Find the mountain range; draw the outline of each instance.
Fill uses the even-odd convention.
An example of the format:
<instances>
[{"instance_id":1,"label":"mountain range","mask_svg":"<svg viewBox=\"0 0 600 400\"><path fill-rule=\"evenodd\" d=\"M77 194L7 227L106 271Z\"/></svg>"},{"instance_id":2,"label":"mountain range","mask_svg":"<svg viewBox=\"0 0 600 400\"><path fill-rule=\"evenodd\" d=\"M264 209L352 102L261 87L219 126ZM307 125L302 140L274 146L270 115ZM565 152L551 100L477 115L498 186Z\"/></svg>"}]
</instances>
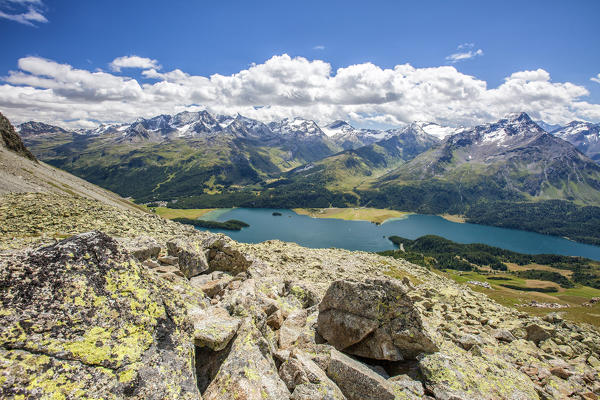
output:
<instances>
[{"instance_id":1,"label":"mountain range","mask_svg":"<svg viewBox=\"0 0 600 400\"><path fill-rule=\"evenodd\" d=\"M336 121L322 127L310 119L292 118L267 123L241 116L217 115L202 111L140 119L130 124L101 125L94 129L72 131L38 122L28 122L18 127L25 143L38 158L101 186L142 203L165 201L173 208L246 207L330 207L369 206L427 213L448 213L485 216L485 223L499 225L515 218L502 218L498 210L514 210L524 204L536 212L559 216L566 204L577 208L600 206L599 125L576 121L548 132L524 113L511 114L496 122L471 127L451 128L418 120L401 128L382 130L356 128L346 121ZM543 230L533 225L530 230Z\"/></svg>"}]
</instances>

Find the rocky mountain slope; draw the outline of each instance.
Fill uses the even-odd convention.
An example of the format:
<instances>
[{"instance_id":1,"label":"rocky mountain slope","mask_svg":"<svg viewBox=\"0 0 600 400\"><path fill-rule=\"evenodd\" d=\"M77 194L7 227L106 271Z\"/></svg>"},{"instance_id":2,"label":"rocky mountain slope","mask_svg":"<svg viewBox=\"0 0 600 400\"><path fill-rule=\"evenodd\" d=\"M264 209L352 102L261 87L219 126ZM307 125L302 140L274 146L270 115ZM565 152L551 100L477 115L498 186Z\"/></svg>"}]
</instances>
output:
<instances>
[{"instance_id":1,"label":"rocky mountain slope","mask_svg":"<svg viewBox=\"0 0 600 400\"><path fill-rule=\"evenodd\" d=\"M564 199L589 204L600 204L600 167L568 143L544 131L525 114L511 114L498 122L463 130L445 139L441 145L424 153L381 178L375 187L400 189L403 185L416 185L445 193L442 207L449 207L453 204L474 204L478 199L499 200Z\"/></svg>"},{"instance_id":2,"label":"rocky mountain slope","mask_svg":"<svg viewBox=\"0 0 600 400\"><path fill-rule=\"evenodd\" d=\"M17 144L12 147L18 148L16 152L0 144L0 195L20 193L29 193L35 197L35 193L43 193L49 196L76 196L86 200L97 201L114 206L122 210L132 210L139 211L139 206L112 193L63 171L41 162L36 161L27 148L23 146L21 140L7 119L0 115L0 133L3 138L9 138L9 142ZM10 208L6 203L0 205L5 216L10 215ZM32 210L32 215L35 215L35 210ZM0 227L1 232L4 227Z\"/></svg>"},{"instance_id":3,"label":"rocky mountain slope","mask_svg":"<svg viewBox=\"0 0 600 400\"><path fill-rule=\"evenodd\" d=\"M385 138L386 132L377 130L367 129L359 129L355 128L345 121L338 120L329 124L322 128L329 136L345 150L352 149L356 149L363 146L372 144Z\"/></svg>"},{"instance_id":4,"label":"rocky mountain slope","mask_svg":"<svg viewBox=\"0 0 600 400\"><path fill-rule=\"evenodd\" d=\"M570 143L583 153L595 161L600 162L600 124L595 124L579 121L573 121L567 125L551 131L552 134Z\"/></svg>"},{"instance_id":5,"label":"rocky mountain slope","mask_svg":"<svg viewBox=\"0 0 600 400\"><path fill-rule=\"evenodd\" d=\"M351 192L365 181L372 180L378 176L424 152L438 143L439 139L427 133L419 126L415 124L411 124L404 128L395 130L389 130L385 132L385 138L371 144L341 152L295 169L284 175L284 179L293 186L305 181L308 185L312 182L324 182L326 189L334 191ZM285 190L286 185L282 185L280 190Z\"/></svg>"},{"instance_id":6,"label":"rocky mountain slope","mask_svg":"<svg viewBox=\"0 0 600 400\"><path fill-rule=\"evenodd\" d=\"M0 397L8 399L38 398L231 399L596 399L600 392L600 333L590 325L572 323L553 312L540 319L497 304L484 295L415 264L373 254L332 249L309 249L275 240L253 245L238 244L223 235L201 232L134 208L123 209L105 199L42 189L13 191L0 179L0 350Z\"/></svg>"},{"instance_id":7,"label":"rocky mountain slope","mask_svg":"<svg viewBox=\"0 0 600 400\"><path fill-rule=\"evenodd\" d=\"M0 133L2 141L0 143L0 148L8 150L13 152L28 159L33 161L37 161L35 157L25 146L22 140L19 135L15 132L14 128L6 118L0 113Z\"/></svg>"},{"instance_id":8,"label":"rocky mountain slope","mask_svg":"<svg viewBox=\"0 0 600 400\"><path fill-rule=\"evenodd\" d=\"M21 126L25 142L43 161L125 196L130 196L140 201L168 200L206 193L218 193L233 187L237 188L254 185L300 165L331 155L341 149L321 131L313 121L294 119L268 125L239 115L235 117L214 115L204 111L195 113L185 112L174 115L162 115L148 119L141 119L129 125L109 125L86 131L69 131L37 123L26 123Z\"/></svg>"}]
</instances>

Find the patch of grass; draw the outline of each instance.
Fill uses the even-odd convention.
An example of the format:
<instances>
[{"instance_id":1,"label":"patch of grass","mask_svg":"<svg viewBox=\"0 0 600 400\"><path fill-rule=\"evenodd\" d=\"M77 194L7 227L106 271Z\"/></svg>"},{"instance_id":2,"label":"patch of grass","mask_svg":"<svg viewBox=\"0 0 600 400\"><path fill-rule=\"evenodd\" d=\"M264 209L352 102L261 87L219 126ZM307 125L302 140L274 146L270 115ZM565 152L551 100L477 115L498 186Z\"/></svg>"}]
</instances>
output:
<instances>
[{"instance_id":1,"label":"patch of grass","mask_svg":"<svg viewBox=\"0 0 600 400\"><path fill-rule=\"evenodd\" d=\"M463 284L471 280L490 283L492 289L472 285L468 285L472 290L483 293L498 303L508 307L512 307L536 316L541 316L558 311L562 313L565 318L571 321L588 323L600 328L600 302L590 307L584 307L580 305L591 298L600 296L600 290L584 286L578 286L574 288L562 290L558 293L543 293L536 291L525 291L521 288L517 290L499 285L498 281L489 276L475 272L464 272L448 270L437 272L459 283ZM533 301L544 303L556 303L570 306L559 310L525 306ZM519 286L528 284L531 280L501 276L509 278L506 282L504 279L501 283L511 282Z\"/></svg>"},{"instance_id":2,"label":"patch of grass","mask_svg":"<svg viewBox=\"0 0 600 400\"><path fill-rule=\"evenodd\" d=\"M402 280L406 278L414 285L418 285L423 283L423 281L419 279L405 271L393 266L390 266L384 273L384 275L388 276L395 279Z\"/></svg>"},{"instance_id":3,"label":"patch of grass","mask_svg":"<svg viewBox=\"0 0 600 400\"><path fill-rule=\"evenodd\" d=\"M215 209L175 209L164 207L152 207L151 209L158 215L167 219L184 218L196 219L204 215L209 212Z\"/></svg>"},{"instance_id":4,"label":"patch of grass","mask_svg":"<svg viewBox=\"0 0 600 400\"><path fill-rule=\"evenodd\" d=\"M292 210L301 215L307 215L316 218L331 218L347 220L359 220L368 221L379 224L383 223L387 220L393 218L403 218L412 213L386 209L364 208L296 208Z\"/></svg>"}]
</instances>

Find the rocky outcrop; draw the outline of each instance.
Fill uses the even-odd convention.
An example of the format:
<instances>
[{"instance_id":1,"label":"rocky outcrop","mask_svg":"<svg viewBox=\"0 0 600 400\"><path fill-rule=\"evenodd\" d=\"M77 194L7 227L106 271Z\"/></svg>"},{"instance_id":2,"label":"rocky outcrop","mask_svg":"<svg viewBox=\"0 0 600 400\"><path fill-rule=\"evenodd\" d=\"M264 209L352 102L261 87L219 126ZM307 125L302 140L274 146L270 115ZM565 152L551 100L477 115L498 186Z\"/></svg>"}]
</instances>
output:
<instances>
[{"instance_id":1,"label":"rocky outcrop","mask_svg":"<svg viewBox=\"0 0 600 400\"><path fill-rule=\"evenodd\" d=\"M168 251L170 255L178 258L180 268L186 277L190 278L209 271L223 271L234 275L246 271L253 261L237 249L235 242L223 236L215 236L211 235L200 240L193 240L188 237L179 237L171 239L167 243Z\"/></svg>"},{"instance_id":2,"label":"rocky outcrop","mask_svg":"<svg viewBox=\"0 0 600 400\"><path fill-rule=\"evenodd\" d=\"M396 361L414 358L421 353L430 353L437 350L433 333L424 321L409 295L410 289L404 284L388 279L376 279L363 282L337 281L330 286L319 306L318 333L339 350L360 356L374 359Z\"/></svg>"},{"instance_id":3,"label":"rocky outcrop","mask_svg":"<svg viewBox=\"0 0 600 400\"><path fill-rule=\"evenodd\" d=\"M204 400L221 400L234 399L265 400L269 399L274 400L289 399L290 394L285 384L279 377L268 342L254 323L251 318L246 318L243 323L233 343L229 353L221 365L217 374L203 394Z\"/></svg>"},{"instance_id":4,"label":"rocky outcrop","mask_svg":"<svg viewBox=\"0 0 600 400\"><path fill-rule=\"evenodd\" d=\"M388 383L384 378L363 364L333 349L329 352L331 357L327 367L327 373L340 388L346 397L350 400L393 400L396 398L393 385Z\"/></svg>"},{"instance_id":5,"label":"rocky outcrop","mask_svg":"<svg viewBox=\"0 0 600 400\"><path fill-rule=\"evenodd\" d=\"M189 288L176 288L150 274L135 259L119 248L116 241L101 232L91 232L78 235L51 246L16 255L0 262L0 381L0 398L55 398L74 399L83 397L108 398L132 397L198 399L199 395L190 361L193 357L192 328L185 315L187 307L194 304L198 307L201 297L189 295Z\"/></svg>"},{"instance_id":6,"label":"rocky outcrop","mask_svg":"<svg viewBox=\"0 0 600 400\"><path fill-rule=\"evenodd\" d=\"M16 132L14 128L7 118L0 113L0 136L2 140L0 144L1 145L14 152L33 161L37 161L35 157L25 146L20 137Z\"/></svg>"}]
</instances>

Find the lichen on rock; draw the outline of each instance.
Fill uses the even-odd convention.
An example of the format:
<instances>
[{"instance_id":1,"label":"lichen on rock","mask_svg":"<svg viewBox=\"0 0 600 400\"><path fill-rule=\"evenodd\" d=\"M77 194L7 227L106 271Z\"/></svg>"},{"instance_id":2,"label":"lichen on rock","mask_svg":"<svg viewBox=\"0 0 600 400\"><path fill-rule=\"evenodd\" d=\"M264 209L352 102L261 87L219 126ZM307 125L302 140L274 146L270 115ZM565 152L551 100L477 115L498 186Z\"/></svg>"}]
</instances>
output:
<instances>
[{"instance_id":1,"label":"lichen on rock","mask_svg":"<svg viewBox=\"0 0 600 400\"><path fill-rule=\"evenodd\" d=\"M115 240L100 232L89 232L61 241L55 245L16 255L0 262L0 309L5 310L0 316L0 340L2 377L9 377L0 390L0 397L61 395L65 398L79 398L82 390L87 392L85 381L100 398L118 398L124 396L135 396L139 398L199 398L190 361L193 353L191 326L185 317L186 309L193 301L154 277L127 253L121 250Z\"/></svg>"}]
</instances>

